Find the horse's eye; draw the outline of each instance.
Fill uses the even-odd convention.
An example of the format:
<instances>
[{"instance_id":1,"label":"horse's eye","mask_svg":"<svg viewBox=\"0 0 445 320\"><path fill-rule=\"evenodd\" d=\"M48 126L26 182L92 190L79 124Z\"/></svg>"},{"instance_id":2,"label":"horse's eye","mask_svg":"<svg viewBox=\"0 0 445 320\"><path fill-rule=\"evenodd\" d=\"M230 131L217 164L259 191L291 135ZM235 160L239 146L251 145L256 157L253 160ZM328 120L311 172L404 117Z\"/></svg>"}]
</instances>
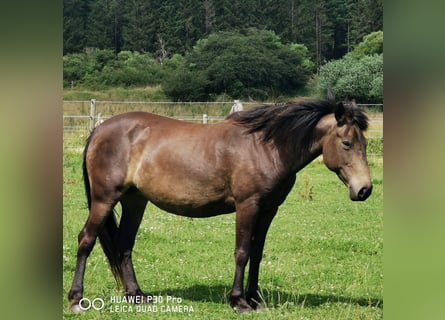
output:
<instances>
[{"instance_id":1,"label":"horse's eye","mask_svg":"<svg viewBox=\"0 0 445 320\"><path fill-rule=\"evenodd\" d=\"M350 141L347 140L343 140L342 143L345 149L349 149L351 146L351 145Z\"/></svg>"}]
</instances>

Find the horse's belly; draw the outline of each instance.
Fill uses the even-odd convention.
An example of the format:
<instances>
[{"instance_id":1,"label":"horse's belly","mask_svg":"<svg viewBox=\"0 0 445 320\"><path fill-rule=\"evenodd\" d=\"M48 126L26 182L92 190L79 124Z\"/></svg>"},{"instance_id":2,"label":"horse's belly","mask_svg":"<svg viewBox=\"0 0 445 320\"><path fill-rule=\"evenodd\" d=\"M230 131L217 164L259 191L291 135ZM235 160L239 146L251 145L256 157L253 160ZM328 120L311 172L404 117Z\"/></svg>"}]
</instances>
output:
<instances>
[{"instance_id":1,"label":"horse's belly","mask_svg":"<svg viewBox=\"0 0 445 320\"><path fill-rule=\"evenodd\" d=\"M227 196L227 191L224 187L218 188L213 188L208 185L204 186L197 184L183 182L172 184L166 184L164 179L164 183L160 182L149 186L145 186L139 189L146 197L147 199L158 207L168 212L184 216L195 217L209 217L234 212L234 202L231 196Z\"/></svg>"},{"instance_id":2,"label":"horse's belly","mask_svg":"<svg viewBox=\"0 0 445 320\"><path fill-rule=\"evenodd\" d=\"M230 213L236 211L232 205L222 202L208 203L204 205L196 206L196 205L176 203L159 202L155 200L151 202L163 210L174 214L183 216L199 218L210 217Z\"/></svg>"}]
</instances>

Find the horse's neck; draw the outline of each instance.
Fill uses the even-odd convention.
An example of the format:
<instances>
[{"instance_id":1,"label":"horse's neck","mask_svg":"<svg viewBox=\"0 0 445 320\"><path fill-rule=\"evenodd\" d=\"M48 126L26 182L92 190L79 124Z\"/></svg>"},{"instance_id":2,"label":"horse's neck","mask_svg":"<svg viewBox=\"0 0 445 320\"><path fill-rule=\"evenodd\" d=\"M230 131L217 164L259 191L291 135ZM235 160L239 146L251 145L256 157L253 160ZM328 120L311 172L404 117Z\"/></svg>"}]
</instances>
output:
<instances>
[{"instance_id":1,"label":"horse's neck","mask_svg":"<svg viewBox=\"0 0 445 320\"><path fill-rule=\"evenodd\" d=\"M290 170L295 173L301 170L315 159L322 154L321 149L315 148L309 148L309 150L305 149L302 149L296 150L293 157L294 159L289 161L293 164Z\"/></svg>"},{"instance_id":2,"label":"horse's neck","mask_svg":"<svg viewBox=\"0 0 445 320\"><path fill-rule=\"evenodd\" d=\"M330 133L333 127L336 126L336 121L334 115L327 115L321 119L315 128L312 134L312 138L309 141L310 145L306 145L294 146L290 152L287 152L287 155L289 163L293 163L291 170L295 172L299 171L311 162L322 154L323 150L323 144L326 138Z\"/></svg>"}]
</instances>

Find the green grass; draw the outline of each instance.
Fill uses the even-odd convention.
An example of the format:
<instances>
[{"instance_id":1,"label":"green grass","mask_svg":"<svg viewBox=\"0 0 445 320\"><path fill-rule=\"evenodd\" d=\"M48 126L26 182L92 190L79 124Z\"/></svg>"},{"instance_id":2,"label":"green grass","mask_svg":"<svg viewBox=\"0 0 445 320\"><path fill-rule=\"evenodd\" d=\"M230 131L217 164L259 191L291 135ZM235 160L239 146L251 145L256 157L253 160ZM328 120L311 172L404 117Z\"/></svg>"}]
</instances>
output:
<instances>
[{"instance_id":1,"label":"green grass","mask_svg":"<svg viewBox=\"0 0 445 320\"><path fill-rule=\"evenodd\" d=\"M383 319L383 167L378 161L370 164L374 185L373 195L365 202L353 202L349 200L347 190L334 174L328 171L322 163L316 160L299 173L299 179L275 218L269 231L260 272L259 286L269 311L262 313L252 313L241 318L263 319ZM65 151L64 157L63 268L63 318L68 319L145 319L149 317L157 319L187 318L208 319L240 319L240 315L235 314L228 305L228 297L234 273L234 214L204 219L194 219L176 216L164 212L152 205L148 206L138 234L133 257L138 280L144 292L164 297L164 304L158 304L158 313L136 312L136 305L110 303L110 297L121 295L109 270L105 257L98 243L94 249L87 263L84 297L105 299L105 308L100 311L91 310L82 315L71 314L66 296L70 287L74 271L77 246L77 236L87 217L86 201L81 176L81 152ZM161 306L166 306L167 295L183 299L181 304L173 302L173 306L184 305L193 307L193 312L187 313L161 312ZM133 312L110 312L115 305L126 308L133 307Z\"/></svg>"}]
</instances>

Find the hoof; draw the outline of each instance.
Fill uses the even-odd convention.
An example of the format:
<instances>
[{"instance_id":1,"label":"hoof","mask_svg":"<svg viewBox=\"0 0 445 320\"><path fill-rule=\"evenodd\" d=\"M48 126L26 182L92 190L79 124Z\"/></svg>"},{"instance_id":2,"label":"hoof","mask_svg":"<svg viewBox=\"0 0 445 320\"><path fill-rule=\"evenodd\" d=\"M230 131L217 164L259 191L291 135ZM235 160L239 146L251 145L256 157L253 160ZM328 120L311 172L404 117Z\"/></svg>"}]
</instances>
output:
<instances>
[{"instance_id":1,"label":"hoof","mask_svg":"<svg viewBox=\"0 0 445 320\"><path fill-rule=\"evenodd\" d=\"M80 307L79 303L75 303L70 306L70 310L74 313L85 313L85 310Z\"/></svg>"}]
</instances>

